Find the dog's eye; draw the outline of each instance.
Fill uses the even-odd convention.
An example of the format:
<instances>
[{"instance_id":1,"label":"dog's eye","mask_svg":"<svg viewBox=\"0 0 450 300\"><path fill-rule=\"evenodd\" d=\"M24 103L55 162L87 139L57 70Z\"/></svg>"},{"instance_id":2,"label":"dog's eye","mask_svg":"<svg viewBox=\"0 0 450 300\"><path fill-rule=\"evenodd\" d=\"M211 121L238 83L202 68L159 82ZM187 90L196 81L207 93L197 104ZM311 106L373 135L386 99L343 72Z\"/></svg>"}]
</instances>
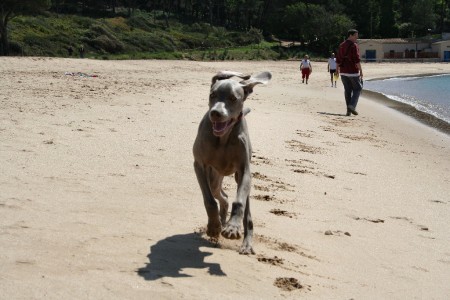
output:
<instances>
[{"instance_id":1,"label":"dog's eye","mask_svg":"<svg viewBox=\"0 0 450 300\"><path fill-rule=\"evenodd\" d=\"M211 98L209 99L216 98L216 93L212 92L209 97Z\"/></svg>"},{"instance_id":2,"label":"dog's eye","mask_svg":"<svg viewBox=\"0 0 450 300\"><path fill-rule=\"evenodd\" d=\"M229 99L231 102L234 102L238 99L234 96L230 96Z\"/></svg>"}]
</instances>

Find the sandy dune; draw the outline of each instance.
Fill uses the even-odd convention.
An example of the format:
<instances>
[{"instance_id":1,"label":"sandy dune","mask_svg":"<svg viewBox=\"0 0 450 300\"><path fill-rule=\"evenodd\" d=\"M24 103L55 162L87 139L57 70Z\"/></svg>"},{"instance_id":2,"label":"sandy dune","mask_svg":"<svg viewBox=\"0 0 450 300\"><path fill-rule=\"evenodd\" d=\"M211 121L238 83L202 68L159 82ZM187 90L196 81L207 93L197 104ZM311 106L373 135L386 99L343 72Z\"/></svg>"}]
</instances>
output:
<instances>
[{"instance_id":1,"label":"sandy dune","mask_svg":"<svg viewBox=\"0 0 450 300\"><path fill-rule=\"evenodd\" d=\"M447 299L450 294L450 137L361 95L358 117L345 117L342 85L331 89L325 63L313 62L314 70L309 85L300 84L298 62L105 61L46 58L0 58L0 299L368 299ZM239 241L220 240L219 245L211 244L203 233L207 218L193 168L192 146L199 121L206 111L211 77L220 69L252 73L268 70L274 75L269 85L257 87L246 103L253 110L247 117L254 150L252 169L253 176L251 198L256 237L254 244L256 256L238 255ZM450 64L363 64L366 78L432 73L450 73ZM226 178L226 187L232 202L235 191L233 178Z\"/></svg>"}]
</instances>

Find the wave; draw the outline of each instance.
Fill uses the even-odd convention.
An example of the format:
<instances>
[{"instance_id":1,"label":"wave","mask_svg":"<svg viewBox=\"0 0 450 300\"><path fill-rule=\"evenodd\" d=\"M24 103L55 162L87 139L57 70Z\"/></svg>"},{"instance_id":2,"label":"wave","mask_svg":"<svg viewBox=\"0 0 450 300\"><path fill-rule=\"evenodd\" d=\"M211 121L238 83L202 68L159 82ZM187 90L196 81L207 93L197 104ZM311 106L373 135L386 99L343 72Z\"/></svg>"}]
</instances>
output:
<instances>
[{"instance_id":1,"label":"wave","mask_svg":"<svg viewBox=\"0 0 450 300\"><path fill-rule=\"evenodd\" d=\"M445 122L450 124L450 74L429 74L431 75L419 76L416 75L412 76L394 77L376 80L371 80L365 84L364 89L373 92L378 93L393 101L411 106L417 110L435 117Z\"/></svg>"},{"instance_id":2,"label":"wave","mask_svg":"<svg viewBox=\"0 0 450 300\"><path fill-rule=\"evenodd\" d=\"M430 103L425 104L419 103L421 102L417 99L413 97L406 95L398 96L381 93L384 96L394 101L400 102L411 106L418 110L433 116L446 122L450 124L450 118L444 116L443 114L439 113L439 111L443 111L443 108L439 107L440 106L430 104ZM378 91L374 91L372 92L376 92Z\"/></svg>"},{"instance_id":3,"label":"wave","mask_svg":"<svg viewBox=\"0 0 450 300\"><path fill-rule=\"evenodd\" d=\"M375 82L376 81L383 81L387 82L392 81L409 81L421 79L426 78L441 77L445 77L450 76L450 74L446 73L441 73L443 74L426 74L418 76L416 75L409 75L393 77L385 78L378 78L368 79L367 81Z\"/></svg>"}]
</instances>

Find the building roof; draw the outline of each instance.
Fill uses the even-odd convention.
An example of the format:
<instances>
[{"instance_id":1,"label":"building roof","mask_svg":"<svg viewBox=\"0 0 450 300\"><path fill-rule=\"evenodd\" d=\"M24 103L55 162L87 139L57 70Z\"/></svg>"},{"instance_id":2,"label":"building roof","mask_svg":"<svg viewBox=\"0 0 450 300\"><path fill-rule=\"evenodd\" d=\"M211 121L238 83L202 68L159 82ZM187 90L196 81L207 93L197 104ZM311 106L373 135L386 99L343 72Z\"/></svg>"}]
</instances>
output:
<instances>
[{"instance_id":1,"label":"building roof","mask_svg":"<svg viewBox=\"0 0 450 300\"><path fill-rule=\"evenodd\" d=\"M395 38L391 38L389 39L360 39L358 40L358 44L372 43L385 44L407 44L422 43L437 44L446 43L450 41L450 40L435 39L431 40L427 39L411 39Z\"/></svg>"},{"instance_id":2,"label":"building roof","mask_svg":"<svg viewBox=\"0 0 450 300\"><path fill-rule=\"evenodd\" d=\"M393 43L399 44L408 43L412 43L409 40L401 38L391 38L389 39L359 39L358 42L359 44L369 42L373 42L382 44Z\"/></svg>"},{"instance_id":3,"label":"building roof","mask_svg":"<svg viewBox=\"0 0 450 300\"><path fill-rule=\"evenodd\" d=\"M439 41L433 42L433 44L442 44L446 43L450 44L450 40L441 40Z\"/></svg>"}]
</instances>

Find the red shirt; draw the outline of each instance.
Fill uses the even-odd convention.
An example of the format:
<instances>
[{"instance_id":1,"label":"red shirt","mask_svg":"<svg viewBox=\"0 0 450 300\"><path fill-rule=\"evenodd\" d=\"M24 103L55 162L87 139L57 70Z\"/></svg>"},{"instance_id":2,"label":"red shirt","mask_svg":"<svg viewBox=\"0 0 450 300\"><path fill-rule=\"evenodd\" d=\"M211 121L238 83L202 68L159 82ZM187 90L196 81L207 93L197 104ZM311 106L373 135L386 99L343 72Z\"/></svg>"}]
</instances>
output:
<instances>
[{"instance_id":1,"label":"red shirt","mask_svg":"<svg viewBox=\"0 0 450 300\"><path fill-rule=\"evenodd\" d=\"M340 73L355 74L359 73L359 69L357 65L360 61L359 48L357 44L349 40L346 40L340 44L338 54L337 52L336 61L339 65Z\"/></svg>"}]
</instances>

